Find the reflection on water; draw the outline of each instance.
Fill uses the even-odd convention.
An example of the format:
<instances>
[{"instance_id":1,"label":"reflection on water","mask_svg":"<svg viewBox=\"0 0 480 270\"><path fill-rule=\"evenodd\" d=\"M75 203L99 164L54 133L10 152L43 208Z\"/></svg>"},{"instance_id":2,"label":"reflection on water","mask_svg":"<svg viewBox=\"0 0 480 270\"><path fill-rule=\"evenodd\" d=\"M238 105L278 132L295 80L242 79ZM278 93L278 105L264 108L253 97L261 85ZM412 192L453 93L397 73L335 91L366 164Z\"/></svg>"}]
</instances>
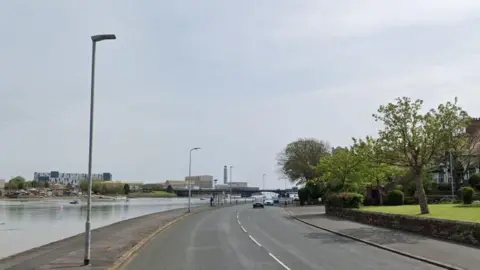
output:
<instances>
[{"instance_id":1,"label":"reflection on water","mask_svg":"<svg viewBox=\"0 0 480 270\"><path fill-rule=\"evenodd\" d=\"M84 231L86 215L86 205L82 203L77 205L71 204L66 200L32 201L24 202L23 201L0 201L0 258L7 256L80 233ZM96 228L108 225L122 220L136 217L156 212L166 211L166 210L185 207L187 203L187 199L181 198L156 198L154 199L146 198L140 199L131 199L127 202L123 201L93 202L92 207L92 228ZM206 202L197 199L193 199L192 204L202 204Z\"/></svg>"}]
</instances>

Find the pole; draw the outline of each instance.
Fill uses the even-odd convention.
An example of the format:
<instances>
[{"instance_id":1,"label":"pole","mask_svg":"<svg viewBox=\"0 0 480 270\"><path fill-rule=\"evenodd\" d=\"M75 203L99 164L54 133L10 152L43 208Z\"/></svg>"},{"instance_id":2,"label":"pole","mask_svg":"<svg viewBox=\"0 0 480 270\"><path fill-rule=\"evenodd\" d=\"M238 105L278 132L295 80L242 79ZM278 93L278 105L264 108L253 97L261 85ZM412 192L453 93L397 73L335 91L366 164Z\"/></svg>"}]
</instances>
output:
<instances>
[{"instance_id":1,"label":"pole","mask_svg":"<svg viewBox=\"0 0 480 270\"><path fill-rule=\"evenodd\" d=\"M262 189L265 190L265 178L266 174L263 174L262 177Z\"/></svg>"},{"instance_id":2,"label":"pole","mask_svg":"<svg viewBox=\"0 0 480 270\"><path fill-rule=\"evenodd\" d=\"M190 149L189 158L189 169L188 186L188 212L191 212L191 161L192 151L195 149Z\"/></svg>"},{"instance_id":3,"label":"pole","mask_svg":"<svg viewBox=\"0 0 480 270\"><path fill-rule=\"evenodd\" d=\"M450 163L450 167L451 183L452 195L452 199L456 198L453 196L455 196L454 183L453 166L453 158L451 150L449 152Z\"/></svg>"},{"instance_id":4,"label":"pole","mask_svg":"<svg viewBox=\"0 0 480 270\"><path fill-rule=\"evenodd\" d=\"M229 195L230 199L230 203L231 205L232 197L232 170L233 166L230 166L230 182L229 180L230 184L229 187L230 193L230 197Z\"/></svg>"},{"instance_id":5,"label":"pole","mask_svg":"<svg viewBox=\"0 0 480 270\"><path fill-rule=\"evenodd\" d=\"M96 41L92 41L92 55L91 78L91 86L90 109L89 143L88 162L88 180L87 203L87 214L85 226L85 240L84 261L84 265L89 265L90 263L91 232L91 209L92 197L91 199L92 191L92 164L93 142L94 114L94 92L95 70Z\"/></svg>"}]
</instances>

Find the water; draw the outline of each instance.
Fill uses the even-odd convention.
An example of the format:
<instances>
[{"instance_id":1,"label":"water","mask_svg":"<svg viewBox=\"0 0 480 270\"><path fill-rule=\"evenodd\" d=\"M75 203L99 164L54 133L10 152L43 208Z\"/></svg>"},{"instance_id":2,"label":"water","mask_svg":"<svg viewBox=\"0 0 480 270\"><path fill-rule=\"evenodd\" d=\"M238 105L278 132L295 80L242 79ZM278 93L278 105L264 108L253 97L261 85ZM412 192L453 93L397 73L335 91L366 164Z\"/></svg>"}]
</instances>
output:
<instances>
[{"instance_id":1,"label":"water","mask_svg":"<svg viewBox=\"0 0 480 270\"><path fill-rule=\"evenodd\" d=\"M75 235L84 231L86 215L86 209L85 205L79 204L77 205L69 204L69 200L32 201L24 202L10 200L0 201L0 259L4 257ZM130 199L129 202L123 201L115 201L93 202L92 207L91 223L93 229L108 225L119 221L153 213L179 208L186 207L188 203L188 199L184 198L139 198L137 199ZM192 204L205 204L207 200L192 199Z\"/></svg>"}]
</instances>

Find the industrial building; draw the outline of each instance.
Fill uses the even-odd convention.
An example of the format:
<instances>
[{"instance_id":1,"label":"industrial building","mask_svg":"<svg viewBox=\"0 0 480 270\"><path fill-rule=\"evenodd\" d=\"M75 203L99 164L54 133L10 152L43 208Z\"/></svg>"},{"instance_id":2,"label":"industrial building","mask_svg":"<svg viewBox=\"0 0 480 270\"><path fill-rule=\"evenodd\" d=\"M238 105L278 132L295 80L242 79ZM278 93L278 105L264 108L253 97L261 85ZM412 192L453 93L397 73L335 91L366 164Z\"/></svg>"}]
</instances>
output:
<instances>
[{"instance_id":1,"label":"industrial building","mask_svg":"<svg viewBox=\"0 0 480 270\"><path fill-rule=\"evenodd\" d=\"M209 175L200 175L198 176L187 176L185 177L185 181L187 181L191 180L193 185L197 186L202 189L207 188L213 188L213 176Z\"/></svg>"}]
</instances>

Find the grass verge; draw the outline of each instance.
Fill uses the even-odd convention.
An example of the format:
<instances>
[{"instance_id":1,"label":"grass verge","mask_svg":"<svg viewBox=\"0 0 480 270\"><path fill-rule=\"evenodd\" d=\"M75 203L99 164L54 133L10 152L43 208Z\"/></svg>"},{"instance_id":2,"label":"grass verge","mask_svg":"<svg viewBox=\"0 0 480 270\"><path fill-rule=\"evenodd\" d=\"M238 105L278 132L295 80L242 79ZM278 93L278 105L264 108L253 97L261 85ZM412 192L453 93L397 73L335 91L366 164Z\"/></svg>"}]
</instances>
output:
<instances>
[{"instance_id":1,"label":"grass verge","mask_svg":"<svg viewBox=\"0 0 480 270\"><path fill-rule=\"evenodd\" d=\"M430 214L422 215L422 217L430 217L451 220L464 221L480 223L480 209L479 207L454 204L430 204L429 206ZM368 211L388 213L392 214L415 215L420 215L420 210L419 205L402 205L400 206L374 206L362 207L361 210Z\"/></svg>"},{"instance_id":2,"label":"grass verge","mask_svg":"<svg viewBox=\"0 0 480 270\"><path fill-rule=\"evenodd\" d=\"M130 198L165 198L176 197L176 194L174 193L169 193L165 191L154 191L152 192L137 192L131 193L127 196Z\"/></svg>"}]
</instances>

